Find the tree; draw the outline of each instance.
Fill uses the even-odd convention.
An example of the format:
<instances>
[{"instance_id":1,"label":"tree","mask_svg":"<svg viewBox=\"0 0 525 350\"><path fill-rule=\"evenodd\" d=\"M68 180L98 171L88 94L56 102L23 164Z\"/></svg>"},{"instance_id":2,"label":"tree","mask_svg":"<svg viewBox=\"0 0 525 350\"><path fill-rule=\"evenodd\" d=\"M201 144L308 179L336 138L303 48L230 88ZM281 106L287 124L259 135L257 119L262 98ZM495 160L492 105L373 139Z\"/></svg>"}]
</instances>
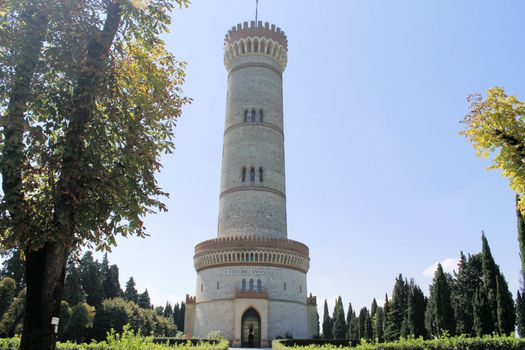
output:
<instances>
[{"instance_id":1,"label":"tree","mask_svg":"<svg viewBox=\"0 0 525 350\"><path fill-rule=\"evenodd\" d=\"M13 301L16 295L16 284L15 280L9 277L4 277L0 282L0 321L5 313Z\"/></svg>"},{"instance_id":2,"label":"tree","mask_svg":"<svg viewBox=\"0 0 525 350\"><path fill-rule=\"evenodd\" d=\"M352 304L350 303L349 302L346 316L346 334L345 338L347 339L351 339L350 335L350 330L353 314Z\"/></svg>"},{"instance_id":3,"label":"tree","mask_svg":"<svg viewBox=\"0 0 525 350\"><path fill-rule=\"evenodd\" d=\"M451 290L447 277L442 268L441 264L438 264L434 277L432 286L430 288L430 297L428 303L427 314L427 328L431 335L438 337L442 335L445 332L451 335L455 334L455 328L454 312L452 307Z\"/></svg>"},{"instance_id":4,"label":"tree","mask_svg":"<svg viewBox=\"0 0 525 350\"><path fill-rule=\"evenodd\" d=\"M138 306L144 309L151 309L152 307L148 291L146 288L145 291L138 296Z\"/></svg>"},{"instance_id":5,"label":"tree","mask_svg":"<svg viewBox=\"0 0 525 350\"><path fill-rule=\"evenodd\" d=\"M383 342L384 338L384 328L383 330L384 322L384 311L382 307L378 307L375 316L373 320L373 326L374 338L375 342Z\"/></svg>"},{"instance_id":6,"label":"tree","mask_svg":"<svg viewBox=\"0 0 525 350\"><path fill-rule=\"evenodd\" d=\"M95 308L87 303L79 303L72 308L72 313L70 321L68 326L67 333L68 338L79 343L84 342L87 338L87 332L91 329L93 325L93 321L95 314Z\"/></svg>"},{"instance_id":7,"label":"tree","mask_svg":"<svg viewBox=\"0 0 525 350\"><path fill-rule=\"evenodd\" d=\"M180 307L178 317L179 315L178 322L177 324L176 324L179 331L184 332L185 326L185 303L183 300Z\"/></svg>"},{"instance_id":8,"label":"tree","mask_svg":"<svg viewBox=\"0 0 525 350\"><path fill-rule=\"evenodd\" d=\"M63 299L69 303L69 305L75 305L82 302L86 302L86 293L82 290L81 275L80 270L74 261L70 261L67 266L66 275L63 292Z\"/></svg>"},{"instance_id":9,"label":"tree","mask_svg":"<svg viewBox=\"0 0 525 350\"><path fill-rule=\"evenodd\" d=\"M525 218L520 210L519 205L519 198L517 194L516 199L516 212L517 216L518 238L520 255L521 263L521 287L517 294L516 304L517 314L517 327L518 333L521 337L525 336L525 301L523 297L525 292Z\"/></svg>"},{"instance_id":10,"label":"tree","mask_svg":"<svg viewBox=\"0 0 525 350\"><path fill-rule=\"evenodd\" d=\"M474 337L475 333L473 322L473 300L476 290L482 286L482 263L480 254L472 255L469 254L468 258L461 252L458 267L458 271L455 275L456 282L455 287L452 291L453 304L456 323L456 334L460 335L462 334Z\"/></svg>"},{"instance_id":11,"label":"tree","mask_svg":"<svg viewBox=\"0 0 525 350\"><path fill-rule=\"evenodd\" d=\"M113 299L107 299L103 301L101 305L97 310L93 323L93 334L95 339L100 341L106 338L106 334L110 329L114 329L118 333L122 333L123 326L130 322L131 313L130 308L130 303L121 298L115 298Z\"/></svg>"},{"instance_id":12,"label":"tree","mask_svg":"<svg viewBox=\"0 0 525 350\"><path fill-rule=\"evenodd\" d=\"M330 317L328 309L327 301L325 298L323 317L322 329L323 333L323 338L326 339L331 339L333 338L332 327L332 321Z\"/></svg>"},{"instance_id":13,"label":"tree","mask_svg":"<svg viewBox=\"0 0 525 350\"><path fill-rule=\"evenodd\" d=\"M73 312L73 311L70 307L68 302L63 300L61 302L61 308L59 321L58 336L59 340L63 341L66 340L66 334Z\"/></svg>"},{"instance_id":14,"label":"tree","mask_svg":"<svg viewBox=\"0 0 525 350\"><path fill-rule=\"evenodd\" d=\"M20 334L22 330L22 325L26 303L26 290L22 289L18 294L4 314L0 322L0 337L12 337L16 334Z\"/></svg>"},{"instance_id":15,"label":"tree","mask_svg":"<svg viewBox=\"0 0 525 350\"><path fill-rule=\"evenodd\" d=\"M23 262L21 261L20 252L17 248L9 253L5 259L2 264L2 268L0 273L0 277L9 277L13 279L16 283L16 290L17 294L21 290L25 288L25 270Z\"/></svg>"},{"instance_id":16,"label":"tree","mask_svg":"<svg viewBox=\"0 0 525 350\"><path fill-rule=\"evenodd\" d=\"M369 312L367 308L363 307L360 311L359 313L358 320L358 337L361 341L361 339L371 340L373 331L372 330L372 326Z\"/></svg>"},{"instance_id":17,"label":"tree","mask_svg":"<svg viewBox=\"0 0 525 350\"><path fill-rule=\"evenodd\" d=\"M492 319L492 312L491 312L487 296L483 287L479 287L474 295L473 304L473 324L475 332L478 337L492 333L494 329L494 325Z\"/></svg>"},{"instance_id":18,"label":"tree","mask_svg":"<svg viewBox=\"0 0 525 350\"><path fill-rule=\"evenodd\" d=\"M387 316L384 336L385 340L392 341L398 340L401 335L401 329L406 311L408 291L408 283L400 273L396 280L393 291L391 300L388 304L388 312Z\"/></svg>"},{"instance_id":19,"label":"tree","mask_svg":"<svg viewBox=\"0 0 525 350\"><path fill-rule=\"evenodd\" d=\"M522 161L525 157L525 105L514 96L508 96L502 87L494 87L486 91L487 95L485 101L480 94L471 95L469 99L470 107L469 112L462 121L466 128L461 132L472 145L476 151L476 155L485 159L493 153L492 162L488 170L501 170L503 176L509 179L510 188L518 194L519 198L518 206L521 212L525 214L525 202L523 197L525 193L525 167Z\"/></svg>"},{"instance_id":20,"label":"tree","mask_svg":"<svg viewBox=\"0 0 525 350\"><path fill-rule=\"evenodd\" d=\"M417 338L422 337L426 337L427 335L425 324L426 299L420 287L411 279L408 286L409 288L407 299L407 309L401 332L403 337L411 336Z\"/></svg>"},{"instance_id":21,"label":"tree","mask_svg":"<svg viewBox=\"0 0 525 350\"><path fill-rule=\"evenodd\" d=\"M487 297L488 304L491 311L490 319L488 321L492 325L489 329L489 334L497 329L497 277L499 274L499 269L494 260L487 240L483 232L482 235L482 263L483 283L484 291Z\"/></svg>"},{"instance_id":22,"label":"tree","mask_svg":"<svg viewBox=\"0 0 525 350\"><path fill-rule=\"evenodd\" d=\"M126 285L124 293L124 299L128 301L131 301L138 304L139 300L139 295L137 290L135 287L136 285L134 280L131 276L126 284Z\"/></svg>"},{"instance_id":23,"label":"tree","mask_svg":"<svg viewBox=\"0 0 525 350\"><path fill-rule=\"evenodd\" d=\"M525 336L525 302L522 295L518 289L516 301L517 317L517 330L518 334L521 338Z\"/></svg>"},{"instance_id":24,"label":"tree","mask_svg":"<svg viewBox=\"0 0 525 350\"><path fill-rule=\"evenodd\" d=\"M0 13L0 59L2 70L0 76L0 105L2 142L0 147L0 169L3 195L0 202L0 238L3 250L20 249L25 257L27 301L21 350L52 349L53 339L49 319L59 314L67 257L72 250L88 244L100 249L108 249L115 244L117 235L145 237L143 218L147 213L167 209L160 200L165 194L158 186L154 175L160 168L160 153L173 151L173 127L187 99L182 98L180 86L184 77L182 67L166 49L160 35L167 30L173 4L186 5L186 0L152 0L142 8L133 8L133 1L121 0L67 2L52 0L5 0Z\"/></svg>"},{"instance_id":25,"label":"tree","mask_svg":"<svg viewBox=\"0 0 525 350\"><path fill-rule=\"evenodd\" d=\"M90 305L97 307L99 306L104 298L104 291L103 284L104 278L98 262L93 259L92 251L86 251L79 264L80 272L80 278L82 289L86 294L86 302Z\"/></svg>"},{"instance_id":26,"label":"tree","mask_svg":"<svg viewBox=\"0 0 525 350\"><path fill-rule=\"evenodd\" d=\"M344 309L341 297L339 296L337 300L334 308L333 319L333 327L332 331L334 339L345 339L346 337L347 329L344 312Z\"/></svg>"},{"instance_id":27,"label":"tree","mask_svg":"<svg viewBox=\"0 0 525 350\"><path fill-rule=\"evenodd\" d=\"M509 335L515 330L516 320L516 312L512 294L509 290L508 285L503 275L500 273L497 277L497 293L496 297L497 301L497 317L498 331L500 335Z\"/></svg>"},{"instance_id":28,"label":"tree","mask_svg":"<svg viewBox=\"0 0 525 350\"><path fill-rule=\"evenodd\" d=\"M173 316L173 307L172 309L171 303L167 302L166 301L166 305L163 309L163 311L161 315L167 318L172 318Z\"/></svg>"}]
</instances>

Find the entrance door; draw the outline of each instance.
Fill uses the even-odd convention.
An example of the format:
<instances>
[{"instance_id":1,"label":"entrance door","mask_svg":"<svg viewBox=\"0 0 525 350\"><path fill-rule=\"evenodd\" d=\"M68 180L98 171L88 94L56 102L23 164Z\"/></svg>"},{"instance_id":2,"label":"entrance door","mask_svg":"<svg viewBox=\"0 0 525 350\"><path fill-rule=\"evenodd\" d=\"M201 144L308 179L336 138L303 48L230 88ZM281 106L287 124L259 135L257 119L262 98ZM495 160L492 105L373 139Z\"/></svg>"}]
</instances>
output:
<instances>
[{"instance_id":1,"label":"entrance door","mask_svg":"<svg viewBox=\"0 0 525 350\"><path fill-rule=\"evenodd\" d=\"M241 347L260 347L261 341L261 320L259 315L257 311L252 308L247 309L242 317L241 332Z\"/></svg>"}]
</instances>

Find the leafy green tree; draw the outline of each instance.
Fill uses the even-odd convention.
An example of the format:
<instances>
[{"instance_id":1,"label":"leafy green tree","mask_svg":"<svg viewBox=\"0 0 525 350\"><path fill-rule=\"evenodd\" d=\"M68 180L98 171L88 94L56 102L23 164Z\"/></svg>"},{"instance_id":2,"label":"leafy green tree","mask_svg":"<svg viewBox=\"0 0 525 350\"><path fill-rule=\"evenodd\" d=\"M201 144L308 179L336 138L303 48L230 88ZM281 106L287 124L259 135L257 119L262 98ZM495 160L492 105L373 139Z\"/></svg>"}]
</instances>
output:
<instances>
[{"instance_id":1,"label":"leafy green tree","mask_svg":"<svg viewBox=\"0 0 525 350\"><path fill-rule=\"evenodd\" d=\"M25 268L20 256L20 250L14 249L7 253L2 265L2 268L0 272L0 277L9 277L13 279L16 283L16 293L25 288Z\"/></svg>"},{"instance_id":2,"label":"leafy green tree","mask_svg":"<svg viewBox=\"0 0 525 350\"><path fill-rule=\"evenodd\" d=\"M3 195L0 204L0 240L4 249L19 249L24 252L27 290L27 303L20 350L53 348L53 338L48 329L50 317L59 316L66 264L70 251L88 244L104 250L115 244L117 235L145 235L143 219L147 213L167 209L160 200L165 194L156 183L155 174L160 168L160 154L173 151L173 126L187 100L181 97L180 86L184 78L183 68L166 49L160 37L167 29L173 4L186 5L186 0L150 0L147 7L135 8L136 1L118 0L92 1L24 0L4 0L0 14L0 60L2 67L0 78L0 131L3 141L0 146L0 169Z\"/></svg>"},{"instance_id":3,"label":"leafy green tree","mask_svg":"<svg viewBox=\"0 0 525 350\"><path fill-rule=\"evenodd\" d=\"M487 296L483 287L476 289L473 301L473 323L476 336L480 337L484 335L490 334L494 331L494 327L492 319L492 314Z\"/></svg>"},{"instance_id":4,"label":"leafy green tree","mask_svg":"<svg viewBox=\"0 0 525 350\"><path fill-rule=\"evenodd\" d=\"M138 296L138 306L144 309L151 309L152 307L148 291L146 288L145 291Z\"/></svg>"},{"instance_id":5,"label":"leafy green tree","mask_svg":"<svg viewBox=\"0 0 525 350\"><path fill-rule=\"evenodd\" d=\"M138 292L136 288L136 284L133 278L134 277L130 277L126 284L125 290L123 296L125 300L134 302L134 303L138 304L139 300L139 296Z\"/></svg>"},{"instance_id":6,"label":"leafy green tree","mask_svg":"<svg viewBox=\"0 0 525 350\"><path fill-rule=\"evenodd\" d=\"M72 307L72 313L70 321L67 330L67 338L80 343L82 343L88 339L88 332L90 332L93 325L93 321L95 314L95 308L87 303L80 303Z\"/></svg>"},{"instance_id":7,"label":"leafy green tree","mask_svg":"<svg viewBox=\"0 0 525 350\"><path fill-rule=\"evenodd\" d=\"M323 317L322 331L324 340L325 339L331 339L333 338L332 327L332 320L329 314L327 302L325 298Z\"/></svg>"},{"instance_id":8,"label":"leafy green tree","mask_svg":"<svg viewBox=\"0 0 525 350\"><path fill-rule=\"evenodd\" d=\"M73 312L73 311L70 307L68 302L64 300L62 300L61 304L61 308L59 321L58 338L62 341L67 340L66 336L69 325Z\"/></svg>"},{"instance_id":9,"label":"leafy green tree","mask_svg":"<svg viewBox=\"0 0 525 350\"><path fill-rule=\"evenodd\" d=\"M500 273L497 277L497 317L498 331L500 335L509 335L515 331L516 319L516 312L513 297L508 287L508 285L503 275Z\"/></svg>"},{"instance_id":10,"label":"leafy green tree","mask_svg":"<svg viewBox=\"0 0 525 350\"><path fill-rule=\"evenodd\" d=\"M385 333L385 340L392 341L398 340L401 335L401 330L407 307L408 286L407 282L400 273L396 280L391 299L388 305L388 312L386 320Z\"/></svg>"},{"instance_id":11,"label":"leafy green tree","mask_svg":"<svg viewBox=\"0 0 525 350\"><path fill-rule=\"evenodd\" d=\"M0 321L5 313L13 301L16 295L16 283L14 279L10 277L5 277L0 280Z\"/></svg>"},{"instance_id":12,"label":"leafy green tree","mask_svg":"<svg viewBox=\"0 0 525 350\"><path fill-rule=\"evenodd\" d=\"M334 339L346 339L347 327L345 319L343 303L341 297L339 296L336 301L334 309L333 318L333 327L332 331Z\"/></svg>"},{"instance_id":13,"label":"leafy green tree","mask_svg":"<svg viewBox=\"0 0 525 350\"><path fill-rule=\"evenodd\" d=\"M72 261L70 261L67 266L65 282L64 281L63 299L69 303L69 305L75 305L79 303L86 302L86 293L82 290L81 275L80 270L76 263Z\"/></svg>"},{"instance_id":14,"label":"leafy green tree","mask_svg":"<svg viewBox=\"0 0 525 350\"><path fill-rule=\"evenodd\" d=\"M126 301L121 298L114 298L112 299L105 299L99 308L97 308L95 317L93 323L93 335L96 340L102 340L106 338L106 333L113 328L118 334L122 333L123 327L130 322L131 310L130 302Z\"/></svg>"},{"instance_id":15,"label":"leafy green tree","mask_svg":"<svg viewBox=\"0 0 525 350\"><path fill-rule=\"evenodd\" d=\"M452 307L451 288L447 277L442 268L441 264L438 264L434 277L432 286L430 288L430 296L427 309L427 321L428 323L427 328L432 336L440 337L444 332L446 332L451 335L455 335L455 328L454 311Z\"/></svg>"},{"instance_id":16,"label":"leafy green tree","mask_svg":"<svg viewBox=\"0 0 525 350\"><path fill-rule=\"evenodd\" d=\"M0 337L12 337L16 334L21 334L22 330L22 325L26 303L26 290L22 289L18 294L4 314L0 322Z\"/></svg>"}]
</instances>

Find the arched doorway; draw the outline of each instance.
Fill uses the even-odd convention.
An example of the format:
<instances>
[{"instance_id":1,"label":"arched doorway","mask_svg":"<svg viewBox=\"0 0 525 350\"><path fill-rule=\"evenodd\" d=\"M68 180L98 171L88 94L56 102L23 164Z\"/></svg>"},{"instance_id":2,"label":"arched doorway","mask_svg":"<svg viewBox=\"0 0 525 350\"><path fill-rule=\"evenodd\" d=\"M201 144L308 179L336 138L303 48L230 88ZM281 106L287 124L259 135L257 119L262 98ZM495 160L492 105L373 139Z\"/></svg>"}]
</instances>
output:
<instances>
[{"instance_id":1,"label":"arched doorway","mask_svg":"<svg viewBox=\"0 0 525 350\"><path fill-rule=\"evenodd\" d=\"M260 347L261 341L261 320L260 316L256 310L252 308L247 309L242 316L241 331L241 347Z\"/></svg>"}]
</instances>

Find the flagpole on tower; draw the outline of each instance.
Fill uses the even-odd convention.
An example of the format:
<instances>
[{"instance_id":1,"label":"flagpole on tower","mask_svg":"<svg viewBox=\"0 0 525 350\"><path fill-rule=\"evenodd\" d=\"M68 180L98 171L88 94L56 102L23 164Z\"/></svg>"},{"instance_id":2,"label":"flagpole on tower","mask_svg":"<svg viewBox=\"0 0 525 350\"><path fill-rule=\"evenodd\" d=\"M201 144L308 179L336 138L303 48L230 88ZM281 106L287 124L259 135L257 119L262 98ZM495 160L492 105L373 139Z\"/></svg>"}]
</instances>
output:
<instances>
[{"instance_id":1,"label":"flagpole on tower","mask_svg":"<svg viewBox=\"0 0 525 350\"><path fill-rule=\"evenodd\" d=\"M255 22L257 26L258 18L258 0L256 0L256 7L255 18Z\"/></svg>"}]
</instances>

